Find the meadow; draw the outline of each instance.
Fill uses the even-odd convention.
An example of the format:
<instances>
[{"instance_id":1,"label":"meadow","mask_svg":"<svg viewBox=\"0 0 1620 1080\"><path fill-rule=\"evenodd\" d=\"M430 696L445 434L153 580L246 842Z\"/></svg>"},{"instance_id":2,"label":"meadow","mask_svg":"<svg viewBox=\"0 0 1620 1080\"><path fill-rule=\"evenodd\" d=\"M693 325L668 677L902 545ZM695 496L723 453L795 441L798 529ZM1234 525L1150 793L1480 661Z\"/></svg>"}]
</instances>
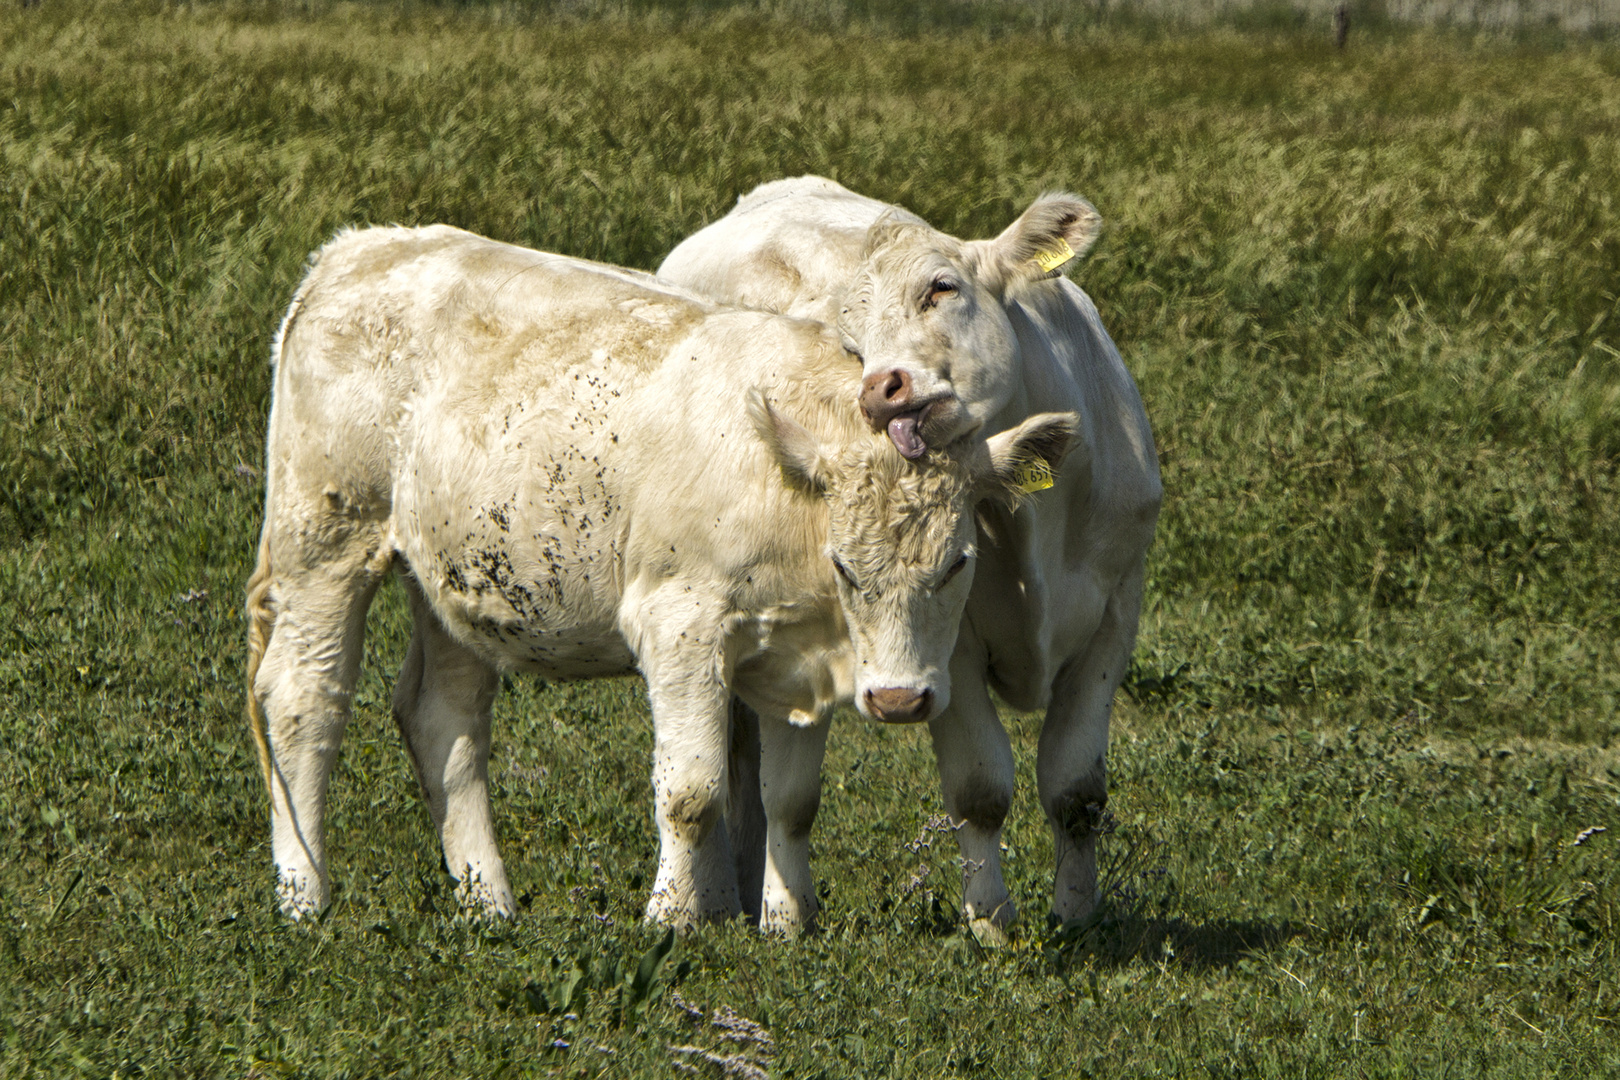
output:
<instances>
[{"instance_id":1,"label":"meadow","mask_svg":"<svg viewBox=\"0 0 1620 1080\"><path fill-rule=\"evenodd\" d=\"M1487 1077L1620 1075L1620 50L1599 36L1482 33L1368 20L1341 54L1316 22L1052 18L917 2L886 18L801 19L781 7L518 6L49 1L0 16L0 1077L749 1076ZM1037 717L1007 717L1021 767L1005 865L1023 916L1009 949L984 951L954 917L958 878L924 733L835 720L813 855L824 907L820 934L788 943L724 924L672 941L639 921L654 863L648 711L641 683L510 680L496 705L493 783L499 837L524 913L509 926L460 920L387 703L408 631L400 590L382 591L328 816L337 899L319 924L291 927L274 912L264 796L244 724L242 595L259 529L270 337L311 251L345 225L445 222L539 248L645 268L759 182L811 171L907 206L958 236L992 236L1041 190L1063 186L1095 202L1109 228L1073 276L1092 294L1144 393L1167 488L1136 661L1115 713L1104 902L1096 919L1060 928L1043 921L1051 846L1032 791Z\"/></svg>"}]
</instances>

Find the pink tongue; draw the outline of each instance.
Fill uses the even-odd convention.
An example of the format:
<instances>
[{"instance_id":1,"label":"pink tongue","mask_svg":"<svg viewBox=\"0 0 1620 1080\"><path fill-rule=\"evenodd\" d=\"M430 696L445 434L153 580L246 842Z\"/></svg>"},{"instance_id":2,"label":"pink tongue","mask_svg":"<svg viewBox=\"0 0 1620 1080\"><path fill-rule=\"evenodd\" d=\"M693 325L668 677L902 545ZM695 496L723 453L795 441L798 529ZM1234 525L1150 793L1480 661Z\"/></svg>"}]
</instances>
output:
<instances>
[{"instance_id":1,"label":"pink tongue","mask_svg":"<svg viewBox=\"0 0 1620 1080\"><path fill-rule=\"evenodd\" d=\"M901 454L908 459L916 459L926 452L926 445L918 434L918 416L914 412L896 417L889 422L887 430L890 438Z\"/></svg>"}]
</instances>

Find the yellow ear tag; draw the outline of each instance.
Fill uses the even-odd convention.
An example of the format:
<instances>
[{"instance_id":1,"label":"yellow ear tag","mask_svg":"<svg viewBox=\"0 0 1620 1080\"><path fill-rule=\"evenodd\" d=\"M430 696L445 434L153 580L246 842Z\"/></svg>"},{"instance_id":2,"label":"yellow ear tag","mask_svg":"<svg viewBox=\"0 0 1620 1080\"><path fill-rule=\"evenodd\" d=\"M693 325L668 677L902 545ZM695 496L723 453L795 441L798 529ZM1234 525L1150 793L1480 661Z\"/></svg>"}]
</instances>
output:
<instances>
[{"instance_id":1,"label":"yellow ear tag","mask_svg":"<svg viewBox=\"0 0 1620 1080\"><path fill-rule=\"evenodd\" d=\"M1043 458L1037 457L1025 464L1019 471L1016 478L1017 487L1026 494L1054 487L1054 478L1049 463Z\"/></svg>"},{"instance_id":2,"label":"yellow ear tag","mask_svg":"<svg viewBox=\"0 0 1620 1080\"><path fill-rule=\"evenodd\" d=\"M1036 253L1034 260L1043 272L1049 273L1057 269L1075 257L1075 253L1066 240L1061 236L1056 239L1055 245L1051 248L1041 250Z\"/></svg>"}]
</instances>

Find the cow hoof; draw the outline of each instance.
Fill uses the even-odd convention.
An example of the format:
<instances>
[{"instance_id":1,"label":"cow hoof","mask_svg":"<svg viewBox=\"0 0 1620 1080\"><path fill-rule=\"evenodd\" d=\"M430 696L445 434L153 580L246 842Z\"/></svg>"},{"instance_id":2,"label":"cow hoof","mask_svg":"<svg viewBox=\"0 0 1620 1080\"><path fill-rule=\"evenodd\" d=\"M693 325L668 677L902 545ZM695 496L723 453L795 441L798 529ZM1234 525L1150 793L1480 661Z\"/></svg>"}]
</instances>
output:
<instances>
[{"instance_id":1,"label":"cow hoof","mask_svg":"<svg viewBox=\"0 0 1620 1080\"><path fill-rule=\"evenodd\" d=\"M656 893L650 898L644 917L645 923L652 926L671 928L683 936L702 923L725 922L741 914L740 906L718 907L705 910L694 911L690 905L672 901Z\"/></svg>"},{"instance_id":2,"label":"cow hoof","mask_svg":"<svg viewBox=\"0 0 1620 1080\"><path fill-rule=\"evenodd\" d=\"M499 921L512 919L515 915L516 904L512 891L506 880L503 868L498 864L492 867L469 863L464 866L454 890L454 896L460 917L475 920Z\"/></svg>"},{"instance_id":3,"label":"cow hoof","mask_svg":"<svg viewBox=\"0 0 1620 1080\"><path fill-rule=\"evenodd\" d=\"M514 919L516 914L513 900L509 895L504 897L498 896L485 889L463 883L456 886L455 895L459 915L463 918L474 921L500 922Z\"/></svg>"},{"instance_id":4,"label":"cow hoof","mask_svg":"<svg viewBox=\"0 0 1620 1080\"><path fill-rule=\"evenodd\" d=\"M283 870L278 876L276 891L279 909L284 916L296 922L317 920L327 907L327 890L316 876Z\"/></svg>"},{"instance_id":5,"label":"cow hoof","mask_svg":"<svg viewBox=\"0 0 1620 1080\"><path fill-rule=\"evenodd\" d=\"M294 922L317 922L326 908L306 898L297 896L280 896L279 901L279 909L282 915Z\"/></svg>"},{"instance_id":6,"label":"cow hoof","mask_svg":"<svg viewBox=\"0 0 1620 1080\"><path fill-rule=\"evenodd\" d=\"M770 936L792 938L813 931L819 911L819 904L813 894L799 895L790 890L767 887L762 898L762 911L759 923L760 933Z\"/></svg>"},{"instance_id":7,"label":"cow hoof","mask_svg":"<svg viewBox=\"0 0 1620 1080\"><path fill-rule=\"evenodd\" d=\"M770 937L790 939L815 933L816 921L814 915L805 919L791 918L783 916L772 917L768 914L760 919L759 928L762 935Z\"/></svg>"},{"instance_id":8,"label":"cow hoof","mask_svg":"<svg viewBox=\"0 0 1620 1080\"><path fill-rule=\"evenodd\" d=\"M1007 931L990 918L974 918L969 923L969 929L975 940L983 949L1000 949L1010 946L1011 940Z\"/></svg>"},{"instance_id":9,"label":"cow hoof","mask_svg":"<svg viewBox=\"0 0 1620 1080\"><path fill-rule=\"evenodd\" d=\"M690 908L683 904L673 903L656 893L650 899L644 914L644 922L650 926L672 928L683 934L690 930L696 923Z\"/></svg>"}]
</instances>

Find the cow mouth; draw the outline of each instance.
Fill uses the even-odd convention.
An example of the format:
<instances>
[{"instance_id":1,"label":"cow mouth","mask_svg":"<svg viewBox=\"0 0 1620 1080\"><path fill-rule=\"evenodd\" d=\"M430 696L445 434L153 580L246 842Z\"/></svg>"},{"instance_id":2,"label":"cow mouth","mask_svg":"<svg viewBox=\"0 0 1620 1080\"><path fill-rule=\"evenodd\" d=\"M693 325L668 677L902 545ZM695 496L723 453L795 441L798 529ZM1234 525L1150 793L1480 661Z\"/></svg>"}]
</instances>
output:
<instances>
[{"instance_id":1,"label":"cow mouth","mask_svg":"<svg viewBox=\"0 0 1620 1080\"><path fill-rule=\"evenodd\" d=\"M966 417L959 401L952 395L946 394L918 407L892 415L880 430L885 431L897 450L907 459L915 460L921 457L930 449L944 446L963 435Z\"/></svg>"},{"instance_id":2,"label":"cow mouth","mask_svg":"<svg viewBox=\"0 0 1620 1080\"><path fill-rule=\"evenodd\" d=\"M894 402L880 403L861 402L861 411L874 432L886 433L900 454L911 461L920 458L931 448L943 446L962 434L963 410L954 394L947 392L921 402L910 399L897 408Z\"/></svg>"},{"instance_id":3,"label":"cow mouth","mask_svg":"<svg viewBox=\"0 0 1620 1080\"><path fill-rule=\"evenodd\" d=\"M928 446L921 430L924 423L933 408L932 404L919 409L911 410L897 415L890 419L887 425L887 433L898 451L907 459L914 460L926 453Z\"/></svg>"}]
</instances>

